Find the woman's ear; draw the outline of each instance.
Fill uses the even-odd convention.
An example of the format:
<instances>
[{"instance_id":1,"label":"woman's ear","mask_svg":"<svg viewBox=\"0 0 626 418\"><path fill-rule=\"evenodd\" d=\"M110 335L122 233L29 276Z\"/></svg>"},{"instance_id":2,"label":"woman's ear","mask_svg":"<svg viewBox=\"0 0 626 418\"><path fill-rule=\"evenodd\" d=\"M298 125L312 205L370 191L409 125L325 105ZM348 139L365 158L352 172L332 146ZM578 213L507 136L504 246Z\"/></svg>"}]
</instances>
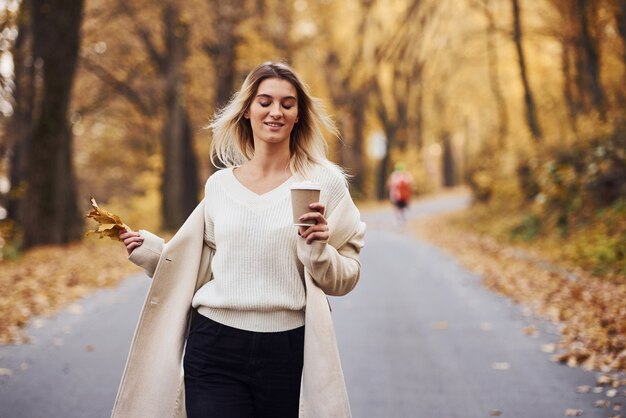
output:
<instances>
[{"instance_id":1,"label":"woman's ear","mask_svg":"<svg viewBox=\"0 0 626 418\"><path fill-rule=\"evenodd\" d=\"M249 112L247 109L244 113L244 115L243 115L245 119L249 119Z\"/></svg>"}]
</instances>

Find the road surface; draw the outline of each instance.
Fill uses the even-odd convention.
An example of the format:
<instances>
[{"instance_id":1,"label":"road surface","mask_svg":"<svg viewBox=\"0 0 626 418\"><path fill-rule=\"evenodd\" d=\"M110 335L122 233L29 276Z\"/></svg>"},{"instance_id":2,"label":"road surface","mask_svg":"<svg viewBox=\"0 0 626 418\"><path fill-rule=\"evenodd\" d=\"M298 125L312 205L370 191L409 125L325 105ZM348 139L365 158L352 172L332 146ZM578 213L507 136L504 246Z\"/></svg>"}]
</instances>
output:
<instances>
[{"instance_id":1,"label":"road surface","mask_svg":"<svg viewBox=\"0 0 626 418\"><path fill-rule=\"evenodd\" d=\"M596 374L553 363L540 347L558 339L556 327L522 315L522 309L487 291L480 284L480 278L464 270L450 256L394 226L392 214L388 208L363 214L369 228L362 256L363 270L360 285L347 297L331 299L344 370L355 418L477 418L493 416L524 418L563 418L567 409L584 410L584 417L610 417L610 410L594 408L592 404L604 394L576 394L577 385L595 385ZM28 332L33 338L32 344L0 347L0 418L100 418L109 416L140 308L150 281L140 274L128 278L115 289L98 291L51 318L31 321ZM411 210L412 217L451 210L467 204L467 197L455 195L417 203ZM530 324L536 325L540 332L535 338L521 331Z\"/></svg>"}]
</instances>

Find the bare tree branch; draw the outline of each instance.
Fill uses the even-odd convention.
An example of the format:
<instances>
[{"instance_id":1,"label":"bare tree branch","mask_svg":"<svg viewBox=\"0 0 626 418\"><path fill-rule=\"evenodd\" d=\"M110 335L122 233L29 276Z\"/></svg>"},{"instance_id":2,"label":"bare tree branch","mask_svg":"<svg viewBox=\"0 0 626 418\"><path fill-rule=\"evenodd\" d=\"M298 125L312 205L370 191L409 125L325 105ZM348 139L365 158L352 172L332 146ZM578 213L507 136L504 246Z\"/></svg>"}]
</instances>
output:
<instances>
[{"instance_id":1,"label":"bare tree branch","mask_svg":"<svg viewBox=\"0 0 626 418\"><path fill-rule=\"evenodd\" d=\"M140 96L135 90L131 88L129 80L120 80L113 75L110 71L86 57L82 61L84 68L93 74L106 84L114 88L118 93L122 95L135 107L143 114L150 116L156 115L156 107L143 101Z\"/></svg>"}]
</instances>

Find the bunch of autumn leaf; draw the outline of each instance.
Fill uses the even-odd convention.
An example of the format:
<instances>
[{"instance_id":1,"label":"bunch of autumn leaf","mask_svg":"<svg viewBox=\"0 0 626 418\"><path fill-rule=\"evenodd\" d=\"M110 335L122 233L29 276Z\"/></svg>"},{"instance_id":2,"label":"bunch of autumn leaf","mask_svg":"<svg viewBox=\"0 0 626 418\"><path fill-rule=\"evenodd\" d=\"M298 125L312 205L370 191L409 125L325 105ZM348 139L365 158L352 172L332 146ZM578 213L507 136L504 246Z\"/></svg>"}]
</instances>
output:
<instances>
[{"instance_id":1,"label":"bunch of autumn leaf","mask_svg":"<svg viewBox=\"0 0 626 418\"><path fill-rule=\"evenodd\" d=\"M120 241L119 234L121 230L130 230L131 228L126 225L121 219L120 217L107 211L100 207L98 205L94 197L90 197L90 202L93 210L86 216L96 221L99 225L96 229L87 231L87 235L94 234L98 234L100 238L108 237L116 241Z\"/></svg>"}]
</instances>

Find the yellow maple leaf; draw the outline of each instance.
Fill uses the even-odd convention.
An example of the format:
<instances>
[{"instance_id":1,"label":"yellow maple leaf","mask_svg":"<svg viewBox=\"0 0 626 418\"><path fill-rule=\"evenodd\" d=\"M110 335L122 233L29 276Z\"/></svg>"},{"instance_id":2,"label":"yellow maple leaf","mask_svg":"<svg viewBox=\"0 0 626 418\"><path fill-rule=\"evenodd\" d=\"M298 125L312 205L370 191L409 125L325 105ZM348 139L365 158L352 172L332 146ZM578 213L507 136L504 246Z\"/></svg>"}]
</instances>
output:
<instances>
[{"instance_id":1,"label":"yellow maple leaf","mask_svg":"<svg viewBox=\"0 0 626 418\"><path fill-rule=\"evenodd\" d=\"M99 224L96 229L87 231L86 235L93 234L97 234L101 238L108 237L114 240L120 241L119 234L120 230L132 230L121 219L120 217L107 211L100 207L98 205L94 197L90 197L90 202L93 209L86 216L94 220Z\"/></svg>"}]
</instances>

